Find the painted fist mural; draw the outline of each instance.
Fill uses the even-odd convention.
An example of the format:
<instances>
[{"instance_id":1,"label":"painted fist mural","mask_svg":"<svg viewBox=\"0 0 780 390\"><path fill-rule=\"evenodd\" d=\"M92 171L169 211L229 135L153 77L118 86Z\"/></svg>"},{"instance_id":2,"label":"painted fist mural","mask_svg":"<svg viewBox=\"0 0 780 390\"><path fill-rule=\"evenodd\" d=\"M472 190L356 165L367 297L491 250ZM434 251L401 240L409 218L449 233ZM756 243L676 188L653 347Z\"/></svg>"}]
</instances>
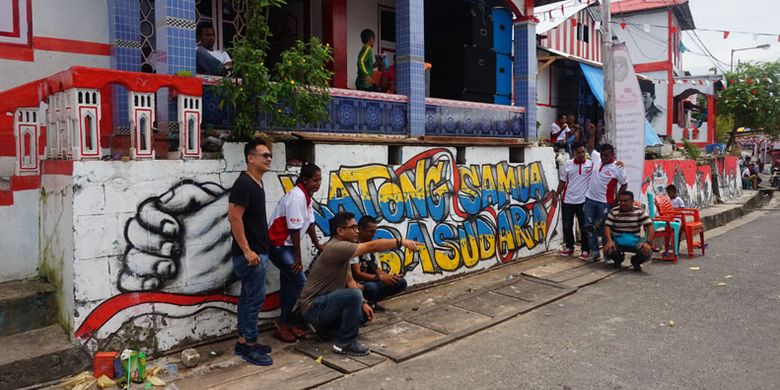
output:
<instances>
[{"instance_id":1,"label":"painted fist mural","mask_svg":"<svg viewBox=\"0 0 780 390\"><path fill-rule=\"evenodd\" d=\"M145 199L138 207L136 215L127 221L124 233L127 244L125 252L121 258L122 266L118 280L118 288L124 292L164 290L170 292L190 294L224 289L231 276L232 269L230 259L231 234L227 218L227 198L228 190L216 183L183 180L159 196Z\"/></svg>"}]
</instances>

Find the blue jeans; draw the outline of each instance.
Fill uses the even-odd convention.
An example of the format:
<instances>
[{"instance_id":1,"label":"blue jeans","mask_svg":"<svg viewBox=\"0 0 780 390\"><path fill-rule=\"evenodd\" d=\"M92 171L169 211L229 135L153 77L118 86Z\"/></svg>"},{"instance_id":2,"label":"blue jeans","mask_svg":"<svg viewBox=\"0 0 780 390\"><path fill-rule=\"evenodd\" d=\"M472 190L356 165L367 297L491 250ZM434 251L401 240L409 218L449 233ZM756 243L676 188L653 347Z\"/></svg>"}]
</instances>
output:
<instances>
[{"instance_id":1,"label":"blue jeans","mask_svg":"<svg viewBox=\"0 0 780 390\"><path fill-rule=\"evenodd\" d=\"M363 298L360 289L350 288L346 288L315 297L303 318L314 327L322 338L330 340L335 333L337 343L350 343L357 337L359 326L367 320L362 312Z\"/></svg>"},{"instance_id":2,"label":"blue jeans","mask_svg":"<svg viewBox=\"0 0 780 390\"><path fill-rule=\"evenodd\" d=\"M233 266L233 270L236 276L241 282L241 289L237 311L237 330L239 337L245 338L249 343L253 343L257 341L258 333L258 317L265 298L265 277L268 260L268 255L257 253L260 258L260 263L255 266L249 266L246 259L243 255L232 257Z\"/></svg>"},{"instance_id":3,"label":"blue jeans","mask_svg":"<svg viewBox=\"0 0 780 390\"><path fill-rule=\"evenodd\" d=\"M602 244L606 245L606 239L604 235L604 222L610 209L609 205L605 203L599 202L587 198L584 205L585 223L585 229L587 233L588 241L588 246L591 252L591 257L596 257L599 255L598 236L602 235Z\"/></svg>"},{"instance_id":4,"label":"blue jeans","mask_svg":"<svg viewBox=\"0 0 780 390\"><path fill-rule=\"evenodd\" d=\"M407 286L405 279L400 279L396 284L388 286L383 285L380 281L369 281L363 283L363 295L368 302L375 303L383 300L390 296L397 294L405 290Z\"/></svg>"},{"instance_id":5,"label":"blue jeans","mask_svg":"<svg viewBox=\"0 0 780 390\"><path fill-rule=\"evenodd\" d=\"M289 325L293 308L301 292L306 281L306 277L302 271L297 273L292 271L292 267L295 261L294 248L290 246L272 246L270 252L270 260L280 271L280 284L281 308L280 323Z\"/></svg>"},{"instance_id":6,"label":"blue jeans","mask_svg":"<svg viewBox=\"0 0 780 390\"><path fill-rule=\"evenodd\" d=\"M222 76L224 68L222 62L213 56L203 47L196 47L196 72L199 74L218 76Z\"/></svg>"}]
</instances>

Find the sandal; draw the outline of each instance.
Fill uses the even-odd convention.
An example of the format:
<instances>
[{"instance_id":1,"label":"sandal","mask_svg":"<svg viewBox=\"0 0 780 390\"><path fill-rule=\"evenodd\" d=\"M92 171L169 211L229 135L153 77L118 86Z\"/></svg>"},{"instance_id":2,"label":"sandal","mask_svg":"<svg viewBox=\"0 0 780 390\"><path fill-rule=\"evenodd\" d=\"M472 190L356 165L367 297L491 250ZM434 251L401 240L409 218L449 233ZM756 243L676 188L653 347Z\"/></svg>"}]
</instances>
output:
<instances>
[{"instance_id":1,"label":"sandal","mask_svg":"<svg viewBox=\"0 0 780 390\"><path fill-rule=\"evenodd\" d=\"M305 337L306 335L305 331L295 326L290 326L289 328L291 333L298 339L301 339Z\"/></svg>"},{"instance_id":2,"label":"sandal","mask_svg":"<svg viewBox=\"0 0 780 390\"><path fill-rule=\"evenodd\" d=\"M293 343L297 341L297 340L296 336L289 331L277 328L272 335L273 337L278 339L286 343Z\"/></svg>"}]
</instances>

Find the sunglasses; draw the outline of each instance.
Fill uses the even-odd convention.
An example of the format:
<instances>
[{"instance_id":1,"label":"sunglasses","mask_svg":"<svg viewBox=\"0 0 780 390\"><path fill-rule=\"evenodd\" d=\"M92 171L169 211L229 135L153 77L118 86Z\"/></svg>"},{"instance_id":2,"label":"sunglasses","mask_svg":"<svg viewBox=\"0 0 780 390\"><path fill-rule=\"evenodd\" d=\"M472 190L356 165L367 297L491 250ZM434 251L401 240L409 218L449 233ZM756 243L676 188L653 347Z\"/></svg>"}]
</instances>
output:
<instances>
[{"instance_id":1,"label":"sunglasses","mask_svg":"<svg viewBox=\"0 0 780 390\"><path fill-rule=\"evenodd\" d=\"M355 225L345 226L338 226L345 229L352 229L356 231L360 228L359 227L356 223Z\"/></svg>"},{"instance_id":2,"label":"sunglasses","mask_svg":"<svg viewBox=\"0 0 780 390\"><path fill-rule=\"evenodd\" d=\"M268 159L272 159L273 154L271 153L249 153L252 155L256 156L260 156L263 158Z\"/></svg>"}]
</instances>

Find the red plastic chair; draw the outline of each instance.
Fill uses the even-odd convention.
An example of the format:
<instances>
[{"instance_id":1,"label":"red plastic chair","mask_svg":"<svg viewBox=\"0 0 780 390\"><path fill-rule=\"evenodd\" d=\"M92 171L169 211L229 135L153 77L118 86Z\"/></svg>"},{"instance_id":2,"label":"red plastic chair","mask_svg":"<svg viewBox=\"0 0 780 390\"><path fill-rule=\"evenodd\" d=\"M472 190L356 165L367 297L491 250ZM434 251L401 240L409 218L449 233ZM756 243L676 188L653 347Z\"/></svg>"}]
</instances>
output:
<instances>
[{"instance_id":1,"label":"red plastic chair","mask_svg":"<svg viewBox=\"0 0 780 390\"><path fill-rule=\"evenodd\" d=\"M685 233L688 254L688 258L692 258L693 254L694 248L700 248L704 256L705 250L704 227L701 221L698 209L686 208L673 208L671 201L667 195L658 195L656 198L656 204L660 218L667 219L678 220L682 223L680 234ZM694 243L693 236L699 234L699 241Z\"/></svg>"},{"instance_id":2,"label":"red plastic chair","mask_svg":"<svg viewBox=\"0 0 780 390\"><path fill-rule=\"evenodd\" d=\"M672 217L653 215L658 207L657 203L651 194L647 200L655 202L655 208L648 211L653 221L655 239L664 238L664 250L660 256L660 260L672 261L675 265L678 259L677 252L677 243L679 238L675 236L675 231L679 229L679 223ZM651 243L653 246L653 250L657 252L659 250L655 247L655 243ZM677 229L672 228L674 223Z\"/></svg>"}]
</instances>

